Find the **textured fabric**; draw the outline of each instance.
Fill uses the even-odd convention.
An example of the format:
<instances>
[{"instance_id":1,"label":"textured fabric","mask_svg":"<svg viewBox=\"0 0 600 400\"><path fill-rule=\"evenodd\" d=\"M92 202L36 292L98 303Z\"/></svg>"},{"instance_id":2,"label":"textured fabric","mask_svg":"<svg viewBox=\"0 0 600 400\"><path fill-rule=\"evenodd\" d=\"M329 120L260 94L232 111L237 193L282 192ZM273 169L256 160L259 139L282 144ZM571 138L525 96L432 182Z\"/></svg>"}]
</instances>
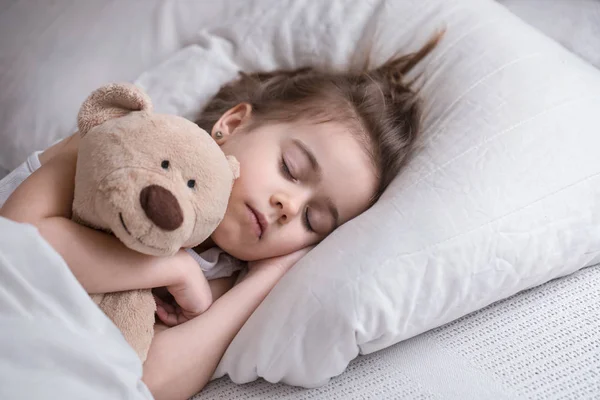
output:
<instances>
[{"instance_id":1,"label":"textured fabric","mask_svg":"<svg viewBox=\"0 0 600 400\"><path fill-rule=\"evenodd\" d=\"M199 254L192 249L187 249L187 251L197 262L204 273L205 277L209 280L228 277L241 270L245 267L245 263L229 255L216 246Z\"/></svg>"},{"instance_id":2,"label":"textured fabric","mask_svg":"<svg viewBox=\"0 0 600 400\"><path fill-rule=\"evenodd\" d=\"M180 116L153 112L147 95L137 86L123 83L106 85L93 92L81 107L80 124L89 128L79 141L73 203L73 217L85 225L111 231L128 247L145 254L162 256L174 254L182 248L196 246L205 241L219 224L224 216L235 177L230 157L226 156L210 135L196 124ZM156 229L156 220L166 221L155 214L148 215L150 210L142 195L144 188L160 186L170 193L170 203L153 208L172 208L176 203L185 217L177 220L177 214L170 214L176 219L168 223L170 229ZM192 179L199 184L193 190L187 185ZM140 109L121 109L130 103ZM92 128L88 125L101 122ZM121 115L120 119L109 117ZM160 197L152 196L157 202ZM94 111L101 114L94 117ZM167 160L167 167L162 166Z\"/></svg>"},{"instance_id":3,"label":"textured fabric","mask_svg":"<svg viewBox=\"0 0 600 400\"><path fill-rule=\"evenodd\" d=\"M8 198L17 187L30 175L37 169L40 167L39 154L41 152L35 152L28 157L27 160L20 165L14 170L0 180L0 208L5 203Z\"/></svg>"},{"instance_id":4,"label":"textured fabric","mask_svg":"<svg viewBox=\"0 0 600 400\"><path fill-rule=\"evenodd\" d=\"M41 237L35 228L0 218L0 399L151 399L151 394L141 380L143 367L136 355L113 324L96 306L72 274L62 259Z\"/></svg>"},{"instance_id":5,"label":"textured fabric","mask_svg":"<svg viewBox=\"0 0 600 400\"><path fill-rule=\"evenodd\" d=\"M228 378L221 378L210 383L196 399L214 400L218 399L305 400L311 399L330 400L362 399L383 400L401 399L412 400L519 399L552 400L558 399L587 400L600 398L600 266L594 266L501 301L453 322L386 349L353 360L343 374L334 378L325 386L315 389L305 389L279 384L271 384L262 380L238 386Z\"/></svg>"},{"instance_id":6,"label":"textured fabric","mask_svg":"<svg viewBox=\"0 0 600 400\"><path fill-rule=\"evenodd\" d=\"M93 128L109 120L123 117L130 114L135 111L144 111L150 113L154 110L151 100L146 93L131 85L125 84L109 84L96 89L88 97L83 103L80 108L77 116L78 130L79 134L83 137Z\"/></svg>"}]
</instances>

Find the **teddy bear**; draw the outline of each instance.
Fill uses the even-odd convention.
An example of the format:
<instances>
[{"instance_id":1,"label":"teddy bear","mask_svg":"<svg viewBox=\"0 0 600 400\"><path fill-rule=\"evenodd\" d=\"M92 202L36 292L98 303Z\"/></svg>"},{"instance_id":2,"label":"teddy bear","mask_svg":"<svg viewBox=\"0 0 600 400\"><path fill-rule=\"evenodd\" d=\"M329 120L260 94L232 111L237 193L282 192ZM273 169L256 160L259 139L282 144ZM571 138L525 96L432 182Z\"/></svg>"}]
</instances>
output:
<instances>
[{"instance_id":1,"label":"teddy bear","mask_svg":"<svg viewBox=\"0 0 600 400\"><path fill-rule=\"evenodd\" d=\"M126 246L138 252L157 257L173 255L182 248L191 248L203 242L216 228L224 216L234 180L239 176L239 165L235 158L226 156L209 134L194 123L180 116L154 113L151 101L146 93L132 84L110 84L94 91L83 103L78 114L78 128L80 139L76 169L74 198L72 210L73 219L78 223L113 234ZM151 290L135 290L91 296L120 330L127 341L144 362L153 337L156 306Z\"/></svg>"}]
</instances>

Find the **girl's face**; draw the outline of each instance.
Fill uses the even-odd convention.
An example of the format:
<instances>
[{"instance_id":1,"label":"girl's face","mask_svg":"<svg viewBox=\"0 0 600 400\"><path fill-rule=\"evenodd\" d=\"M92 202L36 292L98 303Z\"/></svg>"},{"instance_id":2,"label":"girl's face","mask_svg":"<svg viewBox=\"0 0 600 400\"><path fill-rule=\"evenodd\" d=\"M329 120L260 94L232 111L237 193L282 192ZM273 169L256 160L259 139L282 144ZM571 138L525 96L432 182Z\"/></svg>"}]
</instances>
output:
<instances>
[{"instance_id":1,"label":"girl's face","mask_svg":"<svg viewBox=\"0 0 600 400\"><path fill-rule=\"evenodd\" d=\"M251 108L246 104L241 104L230 110L216 123L212 133L220 130L224 137L218 141L225 154L235 156L240 163L240 177L235 181L224 219L211 237L216 245L236 258L248 261L269 258L290 253L321 241L338 226L358 215L367 209L378 184L373 166L366 151L350 132L341 124L334 122L319 123L301 122L265 124L249 131L244 131L244 125L250 118Z\"/></svg>"}]
</instances>

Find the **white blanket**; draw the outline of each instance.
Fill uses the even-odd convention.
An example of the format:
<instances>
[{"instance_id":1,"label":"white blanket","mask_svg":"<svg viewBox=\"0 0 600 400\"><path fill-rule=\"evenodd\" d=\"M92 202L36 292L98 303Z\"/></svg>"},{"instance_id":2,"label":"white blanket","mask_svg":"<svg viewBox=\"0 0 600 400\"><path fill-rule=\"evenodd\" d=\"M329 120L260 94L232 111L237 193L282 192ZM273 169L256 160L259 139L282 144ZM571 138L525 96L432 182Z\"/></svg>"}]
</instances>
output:
<instances>
[{"instance_id":1,"label":"white blanket","mask_svg":"<svg viewBox=\"0 0 600 400\"><path fill-rule=\"evenodd\" d=\"M142 366L134 351L129 347L118 330L93 302L76 280L63 260L41 237L35 228L0 218L0 332L0 399L126 399L151 399L151 394L141 380Z\"/></svg>"}]
</instances>

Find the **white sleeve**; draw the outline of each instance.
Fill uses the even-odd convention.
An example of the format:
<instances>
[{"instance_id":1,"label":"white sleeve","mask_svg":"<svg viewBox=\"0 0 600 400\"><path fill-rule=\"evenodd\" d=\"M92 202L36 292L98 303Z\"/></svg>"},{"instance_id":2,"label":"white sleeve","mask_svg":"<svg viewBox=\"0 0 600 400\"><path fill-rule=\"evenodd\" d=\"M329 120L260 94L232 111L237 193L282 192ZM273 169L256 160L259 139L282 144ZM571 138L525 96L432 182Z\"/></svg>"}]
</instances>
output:
<instances>
[{"instance_id":1,"label":"white sleeve","mask_svg":"<svg viewBox=\"0 0 600 400\"><path fill-rule=\"evenodd\" d=\"M17 187L30 175L41 166L39 159L40 152L35 152L29 156L27 160L14 170L2 179L0 181L0 206L1 208L8 198Z\"/></svg>"},{"instance_id":2,"label":"white sleeve","mask_svg":"<svg viewBox=\"0 0 600 400\"><path fill-rule=\"evenodd\" d=\"M0 217L0 399L32 399L41 398L78 399L152 399L151 394L142 381L142 365L135 352L128 345L118 330L93 302L75 278L63 260L31 225L19 224Z\"/></svg>"},{"instance_id":3,"label":"white sleeve","mask_svg":"<svg viewBox=\"0 0 600 400\"><path fill-rule=\"evenodd\" d=\"M217 247L214 247L199 254L194 249L185 249L194 259L198 263L204 274L207 280L211 280L231 276L237 271L243 270L245 267L245 263L236 259Z\"/></svg>"}]
</instances>

